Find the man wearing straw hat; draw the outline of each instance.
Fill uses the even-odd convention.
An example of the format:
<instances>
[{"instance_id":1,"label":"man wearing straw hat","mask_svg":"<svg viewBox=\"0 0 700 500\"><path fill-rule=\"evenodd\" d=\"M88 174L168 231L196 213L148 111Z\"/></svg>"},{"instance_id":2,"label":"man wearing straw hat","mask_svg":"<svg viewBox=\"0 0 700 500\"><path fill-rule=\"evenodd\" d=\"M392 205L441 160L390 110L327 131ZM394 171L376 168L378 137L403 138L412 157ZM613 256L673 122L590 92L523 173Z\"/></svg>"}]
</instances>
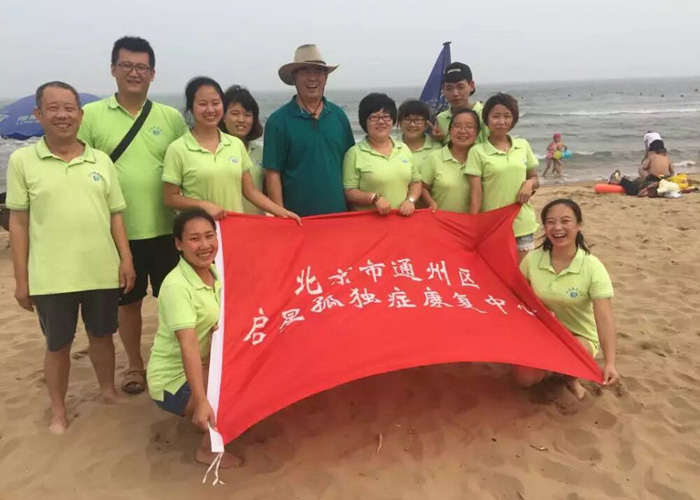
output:
<instances>
[{"instance_id":1,"label":"man wearing straw hat","mask_svg":"<svg viewBox=\"0 0 700 500\"><path fill-rule=\"evenodd\" d=\"M328 76L338 66L325 64L317 45L307 44L296 48L294 62L283 65L277 73L285 84L296 86L297 93L289 102L274 112L269 118L265 127L263 155L263 165L266 170L266 183L267 193L273 201L303 216L342 212L347 210L342 181L342 163L345 152L354 145L354 139L348 118L342 109L325 98L324 91Z\"/></svg>"}]
</instances>

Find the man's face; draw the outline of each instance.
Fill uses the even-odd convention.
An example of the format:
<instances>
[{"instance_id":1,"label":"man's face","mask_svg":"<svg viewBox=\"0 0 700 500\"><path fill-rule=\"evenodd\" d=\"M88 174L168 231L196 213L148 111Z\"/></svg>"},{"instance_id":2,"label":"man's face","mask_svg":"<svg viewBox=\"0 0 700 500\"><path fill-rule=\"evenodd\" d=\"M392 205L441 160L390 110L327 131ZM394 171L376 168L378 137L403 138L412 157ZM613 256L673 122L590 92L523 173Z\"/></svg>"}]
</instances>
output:
<instances>
[{"instance_id":1,"label":"man's face","mask_svg":"<svg viewBox=\"0 0 700 500\"><path fill-rule=\"evenodd\" d=\"M449 83L447 82L443 84L443 92L448 102L453 108L462 107L466 107L469 99L470 94L474 91L474 82L469 82L466 80L462 80L455 83Z\"/></svg>"},{"instance_id":2,"label":"man's face","mask_svg":"<svg viewBox=\"0 0 700 500\"><path fill-rule=\"evenodd\" d=\"M325 68L313 65L304 66L294 72L294 80L297 91L302 100L307 101L317 101L321 99L323 95L327 79L327 72Z\"/></svg>"},{"instance_id":3,"label":"man's face","mask_svg":"<svg viewBox=\"0 0 700 500\"><path fill-rule=\"evenodd\" d=\"M70 90L57 87L48 87L43 90L40 107L34 109L34 115L42 126L45 134L49 140L58 140L65 142L72 140L76 140L78 130L82 120L83 112L80 108L74 94Z\"/></svg>"},{"instance_id":4,"label":"man's face","mask_svg":"<svg viewBox=\"0 0 700 500\"><path fill-rule=\"evenodd\" d=\"M117 63L111 66L111 73L116 80L119 93L146 95L155 75L155 70L151 68L148 53L144 52L134 52L124 49L120 49L118 53Z\"/></svg>"}]
</instances>

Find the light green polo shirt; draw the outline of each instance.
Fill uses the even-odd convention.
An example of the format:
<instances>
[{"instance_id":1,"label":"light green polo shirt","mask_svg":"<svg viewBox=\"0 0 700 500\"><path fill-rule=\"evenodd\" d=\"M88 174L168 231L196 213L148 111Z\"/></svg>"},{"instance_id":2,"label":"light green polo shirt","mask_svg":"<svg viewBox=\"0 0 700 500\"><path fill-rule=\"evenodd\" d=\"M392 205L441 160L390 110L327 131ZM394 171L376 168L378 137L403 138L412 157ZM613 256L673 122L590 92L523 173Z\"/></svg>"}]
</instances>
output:
<instances>
[{"instance_id":1,"label":"light green polo shirt","mask_svg":"<svg viewBox=\"0 0 700 500\"><path fill-rule=\"evenodd\" d=\"M593 308L593 300L610 298L614 296L611 280L603 264L594 256L579 248L568 268L557 275L551 264L551 255L549 251L539 248L527 254L520 264L521 270L529 281L535 293L548 309L552 311L560 322L575 335L591 341L598 350L599 341Z\"/></svg>"},{"instance_id":2,"label":"light green polo shirt","mask_svg":"<svg viewBox=\"0 0 700 500\"><path fill-rule=\"evenodd\" d=\"M423 144L420 148L416 150L412 150L413 160L420 174L422 174L422 170L423 166L430 155L436 151L440 150L442 148L442 144L433 140L433 139L426 135ZM401 137L399 140L403 142Z\"/></svg>"},{"instance_id":3,"label":"light green polo shirt","mask_svg":"<svg viewBox=\"0 0 700 500\"><path fill-rule=\"evenodd\" d=\"M126 208L114 166L107 155L86 145L83 154L68 162L52 154L42 138L38 143L17 150L10 156L7 175L7 190L6 206L12 210L29 211L29 241L28 274L30 295L40 295L102 289L115 289L119 287L119 268L120 260L111 232L111 215Z\"/></svg>"},{"instance_id":4,"label":"light green polo shirt","mask_svg":"<svg viewBox=\"0 0 700 500\"><path fill-rule=\"evenodd\" d=\"M429 156L423 167L421 176L425 185L429 186L431 195L437 203L440 210L467 213L469 209L470 186L467 176L464 172L465 164L461 164L452 154L448 146L444 146Z\"/></svg>"},{"instance_id":5,"label":"light green polo shirt","mask_svg":"<svg viewBox=\"0 0 700 500\"><path fill-rule=\"evenodd\" d=\"M220 140L215 153L201 147L190 131L170 145L165 156L162 181L179 186L184 197L212 202L228 211L243 213L242 177L243 173L251 169L251 161L241 140L219 131Z\"/></svg>"},{"instance_id":6,"label":"light green polo shirt","mask_svg":"<svg viewBox=\"0 0 700 500\"><path fill-rule=\"evenodd\" d=\"M264 169L262 166L262 159L263 147L259 144L255 142L250 142L247 151L251 161L250 174L255 186L259 191L264 192ZM265 213L243 197L243 212L247 214L258 215L264 215Z\"/></svg>"},{"instance_id":7,"label":"light green polo shirt","mask_svg":"<svg viewBox=\"0 0 700 500\"><path fill-rule=\"evenodd\" d=\"M472 110L478 114L480 122L480 132L475 142L477 144L487 142L490 131L484 121L482 116L483 104L480 102L476 102L472 104ZM436 118L439 127L444 135L443 144L447 144L449 140L449 126L452 116L452 111L451 107L446 110L438 114Z\"/></svg>"},{"instance_id":8,"label":"light green polo shirt","mask_svg":"<svg viewBox=\"0 0 700 500\"><path fill-rule=\"evenodd\" d=\"M128 239L133 240L147 239L172 233L174 211L166 206L163 201L162 173L164 156L170 143L184 134L187 130L183 117L176 109L154 102L150 114L137 135L115 164L119 177L119 181L128 207L123 213ZM137 118L121 107L114 95L107 98L85 105L83 121L79 131L79 138L94 148L110 154L121 141Z\"/></svg>"},{"instance_id":9,"label":"light green polo shirt","mask_svg":"<svg viewBox=\"0 0 700 500\"><path fill-rule=\"evenodd\" d=\"M147 368L147 382L150 395L154 400L163 401L165 390L174 395L186 381L186 377L181 348L176 333L179 330L194 328L196 331L201 359L205 362L209 357L212 328L219 321L221 282L213 264L210 269L216 280L213 287L205 285L197 273L182 257L177 266L167 275L162 284L158 300L158 327Z\"/></svg>"},{"instance_id":10,"label":"light green polo shirt","mask_svg":"<svg viewBox=\"0 0 700 500\"><path fill-rule=\"evenodd\" d=\"M415 164L410 149L402 142L392 139L394 146L388 157L372 149L365 138L346 152L343 163L343 185L345 189L358 189L365 192L378 193L390 203L392 208L398 208L408 195L408 188L411 183L421 181L421 177ZM371 210L371 207L355 207L359 210Z\"/></svg>"},{"instance_id":11,"label":"light green polo shirt","mask_svg":"<svg viewBox=\"0 0 700 500\"><path fill-rule=\"evenodd\" d=\"M465 170L467 174L481 177L482 181L483 196L481 212L489 211L515 203L521 186L526 179L528 173L538 165L538 161L534 155L528 142L523 138L511 137L512 145L508 153L497 149L488 141L474 146L470 149ZM532 205L528 202L522 206L513 224L514 233L516 237L532 234L539 228Z\"/></svg>"}]
</instances>

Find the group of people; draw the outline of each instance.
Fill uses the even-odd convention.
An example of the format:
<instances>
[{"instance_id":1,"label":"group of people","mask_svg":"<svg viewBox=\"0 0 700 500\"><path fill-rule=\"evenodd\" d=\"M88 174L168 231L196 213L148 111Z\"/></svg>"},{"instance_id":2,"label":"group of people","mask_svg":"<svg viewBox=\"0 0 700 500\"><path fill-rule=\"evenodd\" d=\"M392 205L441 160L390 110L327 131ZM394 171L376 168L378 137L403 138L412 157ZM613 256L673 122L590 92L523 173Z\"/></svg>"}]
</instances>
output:
<instances>
[{"instance_id":1,"label":"group of people","mask_svg":"<svg viewBox=\"0 0 700 500\"><path fill-rule=\"evenodd\" d=\"M499 92L484 103L469 101L476 88L470 67L457 61L446 69L442 88L450 106L433 121L428 108L416 99L398 106L387 94L371 93L359 102L359 122L366 135L357 145L344 110L323 97L328 77L338 67L325 63L315 44L298 47L293 60L278 70L281 81L297 89L294 97L270 116L264 127L264 147L254 141L263 135L258 105L249 91L236 85L225 90L209 77L192 78L184 91L189 128L179 111L148 99L148 89L155 76L155 53L147 41L136 36L116 40L111 55L111 70L118 92L82 108L77 90L64 82L50 82L37 88L35 116L46 132L41 141L14 152L9 161L7 199L18 305L30 311L36 309L47 346L44 363L51 408L50 431L61 434L68 426L65 404L72 344L80 310L89 340L89 352L105 401L120 400L114 381L115 359L112 335L118 330L129 361L120 387L133 395L147 390L157 406L177 415L188 415L203 431L216 420L206 397L207 363L211 333L216 329L220 310L220 279L213 264L218 248L215 221L231 211L301 220L304 216L370 209L383 217L394 210L407 218L419 207L475 214L520 202L521 209L512 227L521 266L536 293L593 356L602 347L605 383L616 383L614 326L611 307L612 285L604 266L589 252L581 232L582 213L572 200L554 200L541 213L545 242L535 250L535 233L540 227L530 200L539 186L536 159L527 140L510 135L520 116L516 98ZM158 327L147 369L141 353L142 303L150 283L153 296L159 298ZM526 387L547 377L547 372L514 366L515 379ZM206 433L195 459L206 464L213 460ZM567 385L580 398L585 391L576 379L566 378ZM241 461L227 453L220 467L232 467ZM400 135L393 134L398 121Z\"/></svg>"}]
</instances>

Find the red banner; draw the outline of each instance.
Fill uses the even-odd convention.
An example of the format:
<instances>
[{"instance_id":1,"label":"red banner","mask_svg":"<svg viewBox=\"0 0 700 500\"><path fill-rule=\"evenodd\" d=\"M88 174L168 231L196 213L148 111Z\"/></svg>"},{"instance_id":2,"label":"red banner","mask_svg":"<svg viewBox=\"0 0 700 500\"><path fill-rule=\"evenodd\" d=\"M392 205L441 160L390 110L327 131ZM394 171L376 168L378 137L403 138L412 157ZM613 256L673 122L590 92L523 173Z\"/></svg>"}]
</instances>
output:
<instances>
[{"instance_id":1,"label":"red banner","mask_svg":"<svg viewBox=\"0 0 700 500\"><path fill-rule=\"evenodd\" d=\"M222 220L219 227L220 246L217 264L224 280L220 328L213 338L208 394L217 416L218 435L213 441L217 450L261 419L307 396L362 377L416 366L463 361L493 362L524 365L599 381L601 370L576 339L543 307L518 269L512 226L519 207L515 205L475 216L448 212L422 210L407 218L394 214L382 217L368 211L307 218L300 227L290 220L233 214Z\"/></svg>"}]
</instances>

